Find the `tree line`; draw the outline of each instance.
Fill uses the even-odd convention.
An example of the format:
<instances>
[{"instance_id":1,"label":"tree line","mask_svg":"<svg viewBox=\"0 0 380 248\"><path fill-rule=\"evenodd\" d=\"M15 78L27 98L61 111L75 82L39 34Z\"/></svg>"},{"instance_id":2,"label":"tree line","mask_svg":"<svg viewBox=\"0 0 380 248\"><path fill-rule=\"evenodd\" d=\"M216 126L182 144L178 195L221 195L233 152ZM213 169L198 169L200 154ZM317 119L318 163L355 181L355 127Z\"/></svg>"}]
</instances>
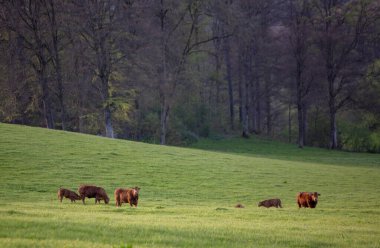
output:
<instances>
[{"instance_id":1,"label":"tree line","mask_svg":"<svg viewBox=\"0 0 380 248\"><path fill-rule=\"evenodd\" d=\"M247 138L253 134L296 143L301 148L306 145L358 151L380 152L380 2L376 0L141 0L64 0L0 0L0 75L0 121L58 129L164 144L188 144L202 137L217 138L224 135L239 134Z\"/></svg>"}]
</instances>

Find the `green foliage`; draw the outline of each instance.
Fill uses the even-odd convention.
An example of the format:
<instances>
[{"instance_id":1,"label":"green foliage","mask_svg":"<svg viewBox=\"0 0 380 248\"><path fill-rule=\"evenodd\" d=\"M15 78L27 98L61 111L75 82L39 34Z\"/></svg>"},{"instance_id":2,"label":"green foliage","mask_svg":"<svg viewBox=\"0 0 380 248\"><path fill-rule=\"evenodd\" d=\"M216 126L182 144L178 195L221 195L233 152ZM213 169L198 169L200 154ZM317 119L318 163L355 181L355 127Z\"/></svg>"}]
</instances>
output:
<instances>
[{"instance_id":1,"label":"green foliage","mask_svg":"<svg viewBox=\"0 0 380 248\"><path fill-rule=\"evenodd\" d=\"M111 105L114 109L113 114L113 118L120 121L128 121L129 119L129 113L131 110L130 104L126 102L125 101L124 99L120 98L113 98L109 100L113 101L110 103Z\"/></svg>"},{"instance_id":2,"label":"green foliage","mask_svg":"<svg viewBox=\"0 0 380 248\"><path fill-rule=\"evenodd\" d=\"M141 125L139 128L139 132L140 131L142 135L141 140L143 141L147 141L153 143L157 143L159 142L159 138L160 122L159 115L158 113L154 111L155 112L149 112L145 115L144 116L142 120Z\"/></svg>"},{"instance_id":3,"label":"green foliage","mask_svg":"<svg viewBox=\"0 0 380 248\"><path fill-rule=\"evenodd\" d=\"M373 152L380 153L380 131L376 131L378 132L374 132L369 135L369 147L368 151L371 152Z\"/></svg>"},{"instance_id":4,"label":"green foliage","mask_svg":"<svg viewBox=\"0 0 380 248\"><path fill-rule=\"evenodd\" d=\"M345 123L347 124L342 124L341 130L342 128L341 134L340 136L342 140L343 148L344 149L351 151L355 151L359 152L368 151L369 145L370 140L369 139L370 133L368 129L354 125Z\"/></svg>"},{"instance_id":5,"label":"green foliage","mask_svg":"<svg viewBox=\"0 0 380 248\"><path fill-rule=\"evenodd\" d=\"M137 94L136 90L123 90L120 88L116 91L115 87L111 87L110 92L110 97L105 101L103 103L102 107L103 109L108 106L111 109L112 115L113 126L119 138L120 137L129 138L134 137L128 133L132 130L131 129L136 125L136 120L133 120L133 115L136 110L133 105Z\"/></svg>"},{"instance_id":6,"label":"green foliage","mask_svg":"<svg viewBox=\"0 0 380 248\"><path fill-rule=\"evenodd\" d=\"M274 245L280 247L375 247L380 245L380 232L378 225L380 218L377 194L368 194L369 189L380 188L380 155L338 152L314 148L299 149L295 146L256 138L244 139L203 140L193 145L193 149L154 145L44 129L0 124L0 247L131 247L223 247L269 247ZM86 206L79 202L73 203L66 199L59 204L56 193L60 185L75 191L81 183L90 183L104 187L111 199L110 204L94 204L94 199L86 199ZM124 205L117 209L111 193L117 187L130 187L137 185L141 187L138 209ZM321 195L316 209L298 209L294 196L300 191L319 191ZM284 209L257 208L257 201L280 196ZM233 208L239 202L245 205L244 209Z\"/></svg>"},{"instance_id":7,"label":"green foliage","mask_svg":"<svg viewBox=\"0 0 380 248\"><path fill-rule=\"evenodd\" d=\"M168 143L172 145L181 146L187 146L192 144L198 141L199 137L194 133L190 131L185 128L173 128L175 129L170 129L168 136Z\"/></svg>"},{"instance_id":8,"label":"green foliage","mask_svg":"<svg viewBox=\"0 0 380 248\"><path fill-rule=\"evenodd\" d=\"M97 112L93 113L90 113L80 116L80 120L83 124L83 128L82 132L90 134L96 134L98 135L102 133L102 116Z\"/></svg>"},{"instance_id":9,"label":"green foliage","mask_svg":"<svg viewBox=\"0 0 380 248\"><path fill-rule=\"evenodd\" d=\"M203 104L196 101L191 101L176 107L174 112L176 119L175 127L182 133L189 133L189 132L201 137L208 137L210 133L210 120L208 115L209 111L206 105Z\"/></svg>"},{"instance_id":10,"label":"green foliage","mask_svg":"<svg viewBox=\"0 0 380 248\"><path fill-rule=\"evenodd\" d=\"M343 149L351 151L362 152L380 152L380 121L374 114L370 113L356 113L356 115L360 117L356 122L342 122L341 127L341 137L342 141Z\"/></svg>"}]
</instances>

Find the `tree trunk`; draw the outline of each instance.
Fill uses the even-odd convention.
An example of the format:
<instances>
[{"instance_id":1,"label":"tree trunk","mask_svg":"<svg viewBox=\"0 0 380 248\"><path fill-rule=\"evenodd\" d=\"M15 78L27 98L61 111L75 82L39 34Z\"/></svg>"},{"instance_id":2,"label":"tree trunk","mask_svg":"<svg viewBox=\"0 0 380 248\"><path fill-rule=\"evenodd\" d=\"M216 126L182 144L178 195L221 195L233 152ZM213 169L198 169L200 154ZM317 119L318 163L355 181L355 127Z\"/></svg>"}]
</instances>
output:
<instances>
[{"instance_id":1,"label":"tree trunk","mask_svg":"<svg viewBox=\"0 0 380 248\"><path fill-rule=\"evenodd\" d=\"M271 72L265 72L267 75L266 74L265 85L265 97L266 115L266 134L269 136L271 136L272 132L272 117L271 100L270 83L271 83L269 77L270 79L270 75L268 75Z\"/></svg>"},{"instance_id":2,"label":"tree trunk","mask_svg":"<svg viewBox=\"0 0 380 248\"><path fill-rule=\"evenodd\" d=\"M297 100L297 104L298 126L298 147L303 149L304 145L304 139L305 141L304 132L304 118L305 120L304 112L303 93L304 89L304 85L302 80L303 68L304 68L302 48L302 44L300 44L300 39L297 39L296 50L297 51L296 58L296 82Z\"/></svg>"},{"instance_id":3,"label":"tree trunk","mask_svg":"<svg viewBox=\"0 0 380 248\"><path fill-rule=\"evenodd\" d=\"M167 123L169 111L169 107L167 104L166 96L167 92L167 88L165 86L167 83L167 79L166 56L167 46L165 32L166 32L165 27L165 22L167 10L164 5L164 1L162 0L160 2L161 9L159 15L160 20L161 36L161 67L159 71L160 75L159 76L159 84L158 88L159 92L161 112L160 115L160 144L165 146L166 142L167 128Z\"/></svg>"},{"instance_id":4,"label":"tree trunk","mask_svg":"<svg viewBox=\"0 0 380 248\"><path fill-rule=\"evenodd\" d=\"M51 100L46 73L47 66L47 62L44 51L44 48L41 41L37 38L36 37L37 45L38 45L37 54L36 54L39 60L39 65L34 65L35 70L37 73L39 78L39 82L42 90L42 94L43 112L46 125L46 127L50 129L54 129L54 121L51 104ZM37 31L35 31L35 36L38 37Z\"/></svg>"},{"instance_id":5,"label":"tree trunk","mask_svg":"<svg viewBox=\"0 0 380 248\"><path fill-rule=\"evenodd\" d=\"M272 96L268 95L266 97L266 130L267 128L266 132L268 136L271 136L272 134L273 129L272 124L272 118L271 101L271 97Z\"/></svg>"},{"instance_id":6,"label":"tree trunk","mask_svg":"<svg viewBox=\"0 0 380 248\"><path fill-rule=\"evenodd\" d=\"M56 9L55 4L53 0L48 1L49 6L50 7L46 6L45 7L48 13L50 23L52 43L53 43L53 47L52 51L53 51L52 57L53 59L57 83L58 85L58 98L61 109L61 126L62 130L66 129L65 119L66 115L66 112L64 102L64 91L62 75L61 59L59 55L59 44L58 27L56 17Z\"/></svg>"},{"instance_id":7,"label":"tree trunk","mask_svg":"<svg viewBox=\"0 0 380 248\"><path fill-rule=\"evenodd\" d=\"M319 108L317 105L315 108L314 123L313 130L314 128L313 133L313 140L317 140L317 133L319 114Z\"/></svg>"},{"instance_id":8,"label":"tree trunk","mask_svg":"<svg viewBox=\"0 0 380 248\"><path fill-rule=\"evenodd\" d=\"M304 113L304 108L302 96L303 85L301 81L301 72L297 62L297 74L296 78L297 84L297 105L298 125L298 146L299 148L303 148L304 146L304 139L305 141L304 134L304 118L305 120Z\"/></svg>"},{"instance_id":9,"label":"tree trunk","mask_svg":"<svg viewBox=\"0 0 380 248\"><path fill-rule=\"evenodd\" d=\"M331 96L329 102L330 120L330 144L329 148L332 149L337 149L338 147L337 133L336 116L335 103L335 99L332 97Z\"/></svg>"},{"instance_id":10,"label":"tree trunk","mask_svg":"<svg viewBox=\"0 0 380 248\"><path fill-rule=\"evenodd\" d=\"M58 86L58 98L61 109L61 116L62 130L66 130L66 110L64 100L64 90L62 73L61 60L58 49L58 34L53 38L54 54L54 58L56 74L56 78Z\"/></svg>"},{"instance_id":11,"label":"tree trunk","mask_svg":"<svg viewBox=\"0 0 380 248\"><path fill-rule=\"evenodd\" d=\"M221 105L220 102L220 85L221 83L220 78L220 74L222 63L221 59L220 58L218 53L215 58L216 66L216 71L215 90L215 99L214 110L215 118L216 122L220 125L221 121L221 114L220 116L221 111L219 109Z\"/></svg>"},{"instance_id":12,"label":"tree trunk","mask_svg":"<svg viewBox=\"0 0 380 248\"><path fill-rule=\"evenodd\" d=\"M114 133L112 123L111 113L111 109L110 109L109 105L107 105L104 110L105 120L106 137L113 138L114 138Z\"/></svg>"},{"instance_id":13,"label":"tree trunk","mask_svg":"<svg viewBox=\"0 0 380 248\"><path fill-rule=\"evenodd\" d=\"M37 22L35 22L32 27L33 34L36 45L36 55L38 59L38 65L33 65L34 68L39 78L39 82L42 89L42 99L44 116L46 124L46 127L50 129L54 129L54 121L52 109L51 104L51 100L50 91L48 85L47 73L46 68L47 70L48 61L45 49L46 44L42 42L40 33L41 31L41 27L37 25Z\"/></svg>"},{"instance_id":14,"label":"tree trunk","mask_svg":"<svg viewBox=\"0 0 380 248\"><path fill-rule=\"evenodd\" d=\"M56 68L58 87L58 97L61 108L61 124L62 130L66 130L66 110L64 100L64 91L63 82L62 78L60 61L58 62L57 60L57 70ZM59 61L59 58L58 59Z\"/></svg>"},{"instance_id":15,"label":"tree trunk","mask_svg":"<svg viewBox=\"0 0 380 248\"><path fill-rule=\"evenodd\" d=\"M46 126L49 129L54 129L54 121L51 109L51 105L49 100L41 100L43 101L43 105L44 115Z\"/></svg>"},{"instance_id":16,"label":"tree trunk","mask_svg":"<svg viewBox=\"0 0 380 248\"><path fill-rule=\"evenodd\" d=\"M299 148L303 148L304 146L304 131L303 127L304 120L303 113L304 113L302 104L298 102L297 104L298 122L298 146Z\"/></svg>"},{"instance_id":17,"label":"tree trunk","mask_svg":"<svg viewBox=\"0 0 380 248\"><path fill-rule=\"evenodd\" d=\"M288 142L291 143L292 141L292 136L291 138L292 132L291 127L292 129L291 123L292 125L291 120L292 120L291 115L291 103L289 103L288 108Z\"/></svg>"},{"instance_id":18,"label":"tree trunk","mask_svg":"<svg viewBox=\"0 0 380 248\"><path fill-rule=\"evenodd\" d=\"M24 41L22 37L18 34L17 35L16 41L17 51L17 57L19 61L18 70L18 78L18 82L25 82L27 77L27 61L24 49ZM20 110L18 111L21 115L21 122L22 124L26 123L28 118L27 115L26 106L20 106ZM23 92L18 92L20 93L16 93L16 99L20 99L22 98ZM17 102L21 102L21 100L20 101Z\"/></svg>"},{"instance_id":19,"label":"tree trunk","mask_svg":"<svg viewBox=\"0 0 380 248\"><path fill-rule=\"evenodd\" d=\"M169 112L170 108L169 107L165 102L164 100L163 103L161 105L160 124L161 128L160 133L160 144L165 146L166 142L167 127Z\"/></svg>"},{"instance_id":20,"label":"tree trunk","mask_svg":"<svg viewBox=\"0 0 380 248\"><path fill-rule=\"evenodd\" d=\"M225 39L225 45L224 50L225 54L226 72L226 77L228 85L229 105L230 123L230 127L233 131L234 129L234 121L235 117L234 110L234 104L233 89L232 76L232 72L230 56L230 48L229 39Z\"/></svg>"},{"instance_id":21,"label":"tree trunk","mask_svg":"<svg viewBox=\"0 0 380 248\"><path fill-rule=\"evenodd\" d=\"M43 111L46 127L50 129L54 129L54 120L52 111L51 106L49 91L47 84L47 80L44 74L45 69L41 69L40 71L39 69L39 78L40 84L42 88L42 95Z\"/></svg>"},{"instance_id":22,"label":"tree trunk","mask_svg":"<svg viewBox=\"0 0 380 248\"><path fill-rule=\"evenodd\" d=\"M242 137L247 138L249 138L249 103L248 99L249 93L249 86L247 80L247 78L245 84L245 85L243 93L243 98L242 115L243 120L242 123L243 132Z\"/></svg>"},{"instance_id":23,"label":"tree trunk","mask_svg":"<svg viewBox=\"0 0 380 248\"><path fill-rule=\"evenodd\" d=\"M261 132L261 85L259 79L260 78L256 78L254 93L254 105L252 109L253 109L253 116L254 114L253 120L254 124L253 125L253 132L256 134L260 134Z\"/></svg>"},{"instance_id":24,"label":"tree trunk","mask_svg":"<svg viewBox=\"0 0 380 248\"><path fill-rule=\"evenodd\" d=\"M114 138L114 133L112 121L112 112L111 107L109 101L111 97L111 96L109 92L109 80L106 72L102 72L100 77L102 84L103 93L103 98L105 102L106 106L104 108L104 117L105 125L106 137L113 138ZM105 67L100 67L103 68Z\"/></svg>"},{"instance_id":25,"label":"tree trunk","mask_svg":"<svg viewBox=\"0 0 380 248\"><path fill-rule=\"evenodd\" d=\"M306 104L304 102L303 107L303 124L302 122L303 130L303 144L304 146L307 145L307 111L308 109Z\"/></svg>"},{"instance_id":26,"label":"tree trunk","mask_svg":"<svg viewBox=\"0 0 380 248\"><path fill-rule=\"evenodd\" d=\"M242 68L243 58L240 58L238 70L238 87L239 105L239 123L244 126L243 121L244 123L244 116L243 118L244 113L243 113L244 111L243 109L244 107L243 95L249 89L245 88L245 92L243 94L243 87L242 84L243 84L242 79ZM244 134L244 131L243 132Z\"/></svg>"},{"instance_id":27,"label":"tree trunk","mask_svg":"<svg viewBox=\"0 0 380 248\"><path fill-rule=\"evenodd\" d=\"M328 38L327 45L326 67L327 73L327 80L329 88L329 104L330 126L330 143L329 148L332 149L337 149L337 134L336 115L337 111L336 102L336 98L337 92L336 94L334 86L335 84L336 74L333 59L333 54L331 37Z\"/></svg>"},{"instance_id":28,"label":"tree trunk","mask_svg":"<svg viewBox=\"0 0 380 248\"><path fill-rule=\"evenodd\" d=\"M252 72L251 74L252 66L252 58L250 54L246 54L245 55L243 51L241 51L242 55L240 60L240 66L238 66L244 69L239 71L239 81L241 81L243 77L244 84L243 82L241 82L242 90L241 94L242 102L242 126L243 132L242 136L245 138L249 138L249 127L250 117L249 119L250 113L250 102L249 98L251 90L250 89L250 83L252 80ZM244 77L240 76L244 74ZM241 65L242 63L243 65L242 67Z\"/></svg>"}]
</instances>

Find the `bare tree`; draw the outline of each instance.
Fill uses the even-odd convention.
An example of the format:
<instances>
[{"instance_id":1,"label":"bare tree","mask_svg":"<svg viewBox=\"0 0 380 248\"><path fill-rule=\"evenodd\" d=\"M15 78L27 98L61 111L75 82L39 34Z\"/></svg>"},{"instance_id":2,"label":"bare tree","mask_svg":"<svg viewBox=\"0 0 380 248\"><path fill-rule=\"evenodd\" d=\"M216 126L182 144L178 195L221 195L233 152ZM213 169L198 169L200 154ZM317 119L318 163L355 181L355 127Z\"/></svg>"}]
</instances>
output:
<instances>
[{"instance_id":1,"label":"bare tree","mask_svg":"<svg viewBox=\"0 0 380 248\"><path fill-rule=\"evenodd\" d=\"M355 56L355 50L361 37L368 25L370 13L369 9L370 5L368 1L363 0L352 2L332 0L322 0L313 2L316 13L313 21L315 28L321 54L324 60L325 72L328 91L328 101L330 121L330 148L334 149L338 148L338 133L336 117L337 113L351 98L352 93L354 92L356 87L353 72L350 67Z\"/></svg>"},{"instance_id":2,"label":"bare tree","mask_svg":"<svg viewBox=\"0 0 380 248\"><path fill-rule=\"evenodd\" d=\"M100 84L93 85L97 88L102 100L102 107L104 115L104 120L106 137L113 138L115 134L112 122L112 114L115 107L115 103L113 100L113 91L112 84L110 80L111 75L115 70L115 66L123 59L125 55L121 53L116 44L122 33L120 22L120 17L119 12L122 7L120 1L108 1L104 0L100 1L91 1L87 0L83 1L77 2L75 6L76 11L75 16L76 20L76 24L80 27L78 31L82 39L85 40L93 53L93 60L89 61L94 74L98 77Z\"/></svg>"},{"instance_id":3,"label":"bare tree","mask_svg":"<svg viewBox=\"0 0 380 248\"><path fill-rule=\"evenodd\" d=\"M307 111L306 98L309 92L311 84L307 77L307 72L309 75L311 71L307 71L307 62L310 58L311 39L310 28L311 9L310 2L306 0L299 1L289 1L289 37L291 48L291 53L295 60L295 77L298 120L298 146L302 149L306 142L306 126L307 120L306 113Z\"/></svg>"},{"instance_id":4,"label":"bare tree","mask_svg":"<svg viewBox=\"0 0 380 248\"><path fill-rule=\"evenodd\" d=\"M198 40L195 38L196 34L196 28L203 13L203 2L199 0L194 0L188 1L184 7L176 1L167 1L161 0L159 6L157 15L160 21L160 51L161 57L160 66L158 70L159 74L159 82L158 86L160 99L160 144L166 144L166 139L169 115L180 79L183 74L189 56L201 45L212 41L221 38L221 36L213 36Z\"/></svg>"},{"instance_id":5,"label":"bare tree","mask_svg":"<svg viewBox=\"0 0 380 248\"><path fill-rule=\"evenodd\" d=\"M22 0L18 0L5 3L3 5L6 9L7 13L3 13L6 15L3 20L9 30L16 33L19 38L22 42L24 48L30 52L30 56L24 57L27 59L28 63L35 71L41 92L41 101L46 128L55 128L54 113L52 103L52 95L49 86L49 77L48 79L49 69L50 55L48 51L49 45L47 39L44 5L42 1Z\"/></svg>"},{"instance_id":6,"label":"bare tree","mask_svg":"<svg viewBox=\"0 0 380 248\"><path fill-rule=\"evenodd\" d=\"M66 130L66 109L64 101L65 96L64 92L64 88L62 70L62 63L61 58L60 51L62 44L62 32L60 29L62 28L58 15L59 13L56 8L61 9L64 7L59 1L53 0L42 0L45 12L47 16L47 24L50 30L50 44L48 48L54 69L57 83L57 95L59 103L61 110L61 126L62 130Z\"/></svg>"}]
</instances>

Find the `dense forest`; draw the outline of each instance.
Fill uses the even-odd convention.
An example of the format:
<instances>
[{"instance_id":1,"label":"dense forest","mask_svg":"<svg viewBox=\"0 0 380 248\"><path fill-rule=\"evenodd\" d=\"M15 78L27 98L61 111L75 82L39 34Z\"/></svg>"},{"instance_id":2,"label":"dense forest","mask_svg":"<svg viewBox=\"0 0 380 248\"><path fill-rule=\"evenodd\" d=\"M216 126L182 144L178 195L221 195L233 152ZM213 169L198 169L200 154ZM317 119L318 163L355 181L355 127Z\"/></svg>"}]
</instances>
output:
<instances>
[{"instance_id":1,"label":"dense forest","mask_svg":"<svg viewBox=\"0 0 380 248\"><path fill-rule=\"evenodd\" d=\"M229 135L240 135L247 138L257 135L293 143L299 146L314 146L355 151L380 152L380 0L156 0L0 0L0 122L13 123L79 132L154 143L182 145L194 142L201 137L217 138Z\"/></svg>"}]
</instances>

